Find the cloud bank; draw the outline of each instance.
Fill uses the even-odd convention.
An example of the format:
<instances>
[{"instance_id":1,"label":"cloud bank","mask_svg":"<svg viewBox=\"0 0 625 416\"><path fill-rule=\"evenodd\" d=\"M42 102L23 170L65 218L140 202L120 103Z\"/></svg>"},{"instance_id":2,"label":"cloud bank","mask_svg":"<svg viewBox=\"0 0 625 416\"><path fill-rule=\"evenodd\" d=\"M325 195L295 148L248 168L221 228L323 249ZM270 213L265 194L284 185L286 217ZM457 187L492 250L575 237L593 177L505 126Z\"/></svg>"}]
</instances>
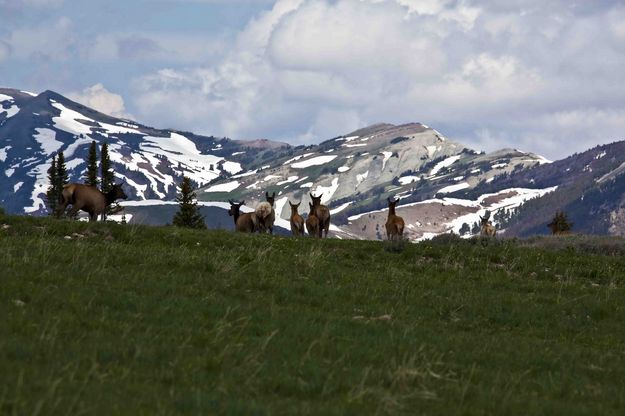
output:
<instances>
[{"instance_id":1,"label":"cloud bank","mask_svg":"<svg viewBox=\"0 0 625 416\"><path fill-rule=\"evenodd\" d=\"M504 2L456 0L278 0L271 9L250 21L221 60L182 69L161 69L134 81L135 104L142 119L238 138L268 137L298 143L322 140L376 122L422 121L438 128L450 136L478 148L491 149L507 146L535 150L555 158L600 142L624 139L625 92L622 73L625 61L625 7L619 2L551 1L548 5L534 0Z\"/></svg>"}]
</instances>

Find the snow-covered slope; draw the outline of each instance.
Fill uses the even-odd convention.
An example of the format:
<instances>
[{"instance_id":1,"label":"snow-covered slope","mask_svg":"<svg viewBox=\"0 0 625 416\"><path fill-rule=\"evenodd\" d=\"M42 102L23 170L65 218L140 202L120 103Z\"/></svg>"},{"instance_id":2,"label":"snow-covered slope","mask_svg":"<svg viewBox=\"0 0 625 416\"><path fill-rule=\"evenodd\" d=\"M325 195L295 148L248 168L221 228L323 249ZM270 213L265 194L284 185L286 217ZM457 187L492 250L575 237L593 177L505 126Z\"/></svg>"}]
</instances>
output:
<instances>
[{"instance_id":1,"label":"snow-covered slope","mask_svg":"<svg viewBox=\"0 0 625 416\"><path fill-rule=\"evenodd\" d=\"M355 218L381 211L387 206L386 197L401 197L403 206L418 207L429 206L450 197L456 192L473 188L482 183L492 181L495 177L526 169L547 162L543 157L507 148L490 154L479 153L446 138L437 131L418 123L397 126L386 124L375 125L319 144L296 149L291 155L269 161L264 166L238 174L200 190L199 197L207 202L232 198L250 201L262 200L265 191L276 192L281 203L275 208L281 219L288 220L290 209L286 201L303 202L302 207L307 207L310 193L321 194L323 203L328 204L333 212L333 223L339 228L334 230L339 236L341 231L360 238L379 238L384 235L383 226L385 220L367 227ZM414 232L409 233L414 240L437 230L443 232L456 227L420 227L415 219ZM474 214L487 209L476 200L472 205ZM454 222L457 217L441 218L432 221L438 224ZM465 208L456 214L464 215Z\"/></svg>"},{"instance_id":2,"label":"snow-covered slope","mask_svg":"<svg viewBox=\"0 0 625 416\"><path fill-rule=\"evenodd\" d=\"M245 143L222 138L200 136L184 132L154 129L129 120L113 118L74 102L56 93L49 91L37 95L9 89L0 89L0 204L11 212L24 212L38 215L45 211L45 193L47 185L47 172L50 166L52 157L60 151L64 153L71 181L82 181L86 166L86 158L90 142L97 141L99 150L103 143L108 143L116 180L126 182L126 191L132 199L173 199L182 174L188 176L200 187L221 176L235 174L243 170L242 161L246 148ZM269 142L251 143L255 147L281 148L286 145Z\"/></svg>"}]
</instances>

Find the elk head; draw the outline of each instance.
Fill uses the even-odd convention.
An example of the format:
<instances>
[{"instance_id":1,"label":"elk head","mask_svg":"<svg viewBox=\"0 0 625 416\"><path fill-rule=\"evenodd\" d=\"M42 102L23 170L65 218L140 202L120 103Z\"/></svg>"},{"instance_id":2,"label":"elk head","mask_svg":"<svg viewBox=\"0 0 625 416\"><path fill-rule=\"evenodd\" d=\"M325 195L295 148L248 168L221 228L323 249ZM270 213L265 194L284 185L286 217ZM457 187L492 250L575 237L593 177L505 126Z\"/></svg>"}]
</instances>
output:
<instances>
[{"instance_id":1,"label":"elk head","mask_svg":"<svg viewBox=\"0 0 625 416\"><path fill-rule=\"evenodd\" d=\"M238 203L233 201L234 200L229 200L230 205L231 205L229 210L228 211L229 216L238 216L240 212L240 208L243 204L244 206L245 201L242 201Z\"/></svg>"},{"instance_id":2,"label":"elk head","mask_svg":"<svg viewBox=\"0 0 625 416\"><path fill-rule=\"evenodd\" d=\"M122 187L122 184L114 184L112 187L110 192L113 198L113 200L120 199L126 199L128 198L124 191Z\"/></svg>"},{"instance_id":3,"label":"elk head","mask_svg":"<svg viewBox=\"0 0 625 416\"><path fill-rule=\"evenodd\" d=\"M310 197L311 197L313 206L316 206L321 205L321 199L323 195L323 194L319 196L315 196L311 193L309 193Z\"/></svg>"},{"instance_id":4,"label":"elk head","mask_svg":"<svg viewBox=\"0 0 625 416\"><path fill-rule=\"evenodd\" d=\"M290 200L288 201L291 208L291 210L293 214L297 214L298 212L298 207L300 206L301 202L297 204L293 204Z\"/></svg>"},{"instance_id":5,"label":"elk head","mask_svg":"<svg viewBox=\"0 0 625 416\"><path fill-rule=\"evenodd\" d=\"M271 196L266 191L266 201L273 207L275 199L275 192L273 192Z\"/></svg>"}]
</instances>

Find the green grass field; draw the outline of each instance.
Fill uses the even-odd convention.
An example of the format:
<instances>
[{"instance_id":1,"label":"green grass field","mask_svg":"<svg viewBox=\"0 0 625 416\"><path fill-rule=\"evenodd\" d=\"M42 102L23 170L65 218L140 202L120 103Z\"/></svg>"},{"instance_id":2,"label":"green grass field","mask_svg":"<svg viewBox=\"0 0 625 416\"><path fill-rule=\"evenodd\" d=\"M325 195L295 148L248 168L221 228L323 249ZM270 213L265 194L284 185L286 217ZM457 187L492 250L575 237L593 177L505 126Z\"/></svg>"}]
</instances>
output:
<instances>
[{"instance_id":1,"label":"green grass field","mask_svg":"<svg viewBox=\"0 0 625 416\"><path fill-rule=\"evenodd\" d=\"M81 223L19 217L1 218L0 252L0 414L315 414L540 415L623 414L625 403L625 269L624 241L578 237L504 242L458 241L450 239L407 245L401 253L388 252L381 242L299 239L158 227Z\"/></svg>"}]
</instances>

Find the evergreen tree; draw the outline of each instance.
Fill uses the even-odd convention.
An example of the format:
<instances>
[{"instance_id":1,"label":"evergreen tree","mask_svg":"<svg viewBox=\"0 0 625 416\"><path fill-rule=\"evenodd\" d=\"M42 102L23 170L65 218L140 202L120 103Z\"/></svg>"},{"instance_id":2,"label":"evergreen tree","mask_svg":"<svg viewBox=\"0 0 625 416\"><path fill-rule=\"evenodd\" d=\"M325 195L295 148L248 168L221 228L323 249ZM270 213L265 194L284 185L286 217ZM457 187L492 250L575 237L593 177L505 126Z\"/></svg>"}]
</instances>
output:
<instances>
[{"instance_id":1,"label":"evergreen tree","mask_svg":"<svg viewBox=\"0 0 625 416\"><path fill-rule=\"evenodd\" d=\"M60 195L58 191L57 171L56 164L56 156L53 156L52 162L50 167L47 172L48 174L48 181L49 185L46 194L47 204L49 212L51 216L56 216L57 212L56 212Z\"/></svg>"},{"instance_id":2,"label":"evergreen tree","mask_svg":"<svg viewBox=\"0 0 625 416\"><path fill-rule=\"evenodd\" d=\"M204 217L200 214L198 205L195 200L196 196L192 186L191 181L188 177L184 176L180 188L180 195L176 198L179 204L179 210L175 215L173 219L173 224L180 227L198 228L201 229L206 228L204 221Z\"/></svg>"},{"instance_id":3,"label":"evergreen tree","mask_svg":"<svg viewBox=\"0 0 625 416\"><path fill-rule=\"evenodd\" d=\"M100 166L101 172L101 192L106 193L110 191L114 183L114 175L111 167L111 163L108 151L108 143L103 143L101 150L101 162ZM107 214L111 214L122 209L117 204L113 204L107 208L106 212L102 214L102 219L106 221Z\"/></svg>"},{"instance_id":4,"label":"evergreen tree","mask_svg":"<svg viewBox=\"0 0 625 416\"><path fill-rule=\"evenodd\" d=\"M111 167L111 163L108 151L108 143L103 143L101 151L101 189L103 193L107 193L112 187L114 180L114 175Z\"/></svg>"},{"instance_id":5,"label":"evergreen tree","mask_svg":"<svg viewBox=\"0 0 625 416\"><path fill-rule=\"evenodd\" d=\"M89 150L87 171L85 179L85 184L92 186L98 186L97 157L97 149L96 142L92 140Z\"/></svg>"},{"instance_id":6,"label":"evergreen tree","mask_svg":"<svg viewBox=\"0 0 625 416\"><path fill-rule=\"evenodd\" d=\"M557 211L552 221L548 225L554 235L565 234L569 234L573 226L573 224L568 218L567 214L563 211Z\"/></svg>"},{"instance_id":7,"label":"evergreen tree","mask_svg":"<svg viewBox=\"0 0 625 416\"><path fill-rule=\"evenodd\" d=\"M56 191L56 196L57 202L62 194L64 185L68 184L69 179L63 153L62 151L58 153L56 164ZM64 212L59 211L59 209L55 209L55 217L59 218L63 216Z\"/></svg>"}]
</instances>

